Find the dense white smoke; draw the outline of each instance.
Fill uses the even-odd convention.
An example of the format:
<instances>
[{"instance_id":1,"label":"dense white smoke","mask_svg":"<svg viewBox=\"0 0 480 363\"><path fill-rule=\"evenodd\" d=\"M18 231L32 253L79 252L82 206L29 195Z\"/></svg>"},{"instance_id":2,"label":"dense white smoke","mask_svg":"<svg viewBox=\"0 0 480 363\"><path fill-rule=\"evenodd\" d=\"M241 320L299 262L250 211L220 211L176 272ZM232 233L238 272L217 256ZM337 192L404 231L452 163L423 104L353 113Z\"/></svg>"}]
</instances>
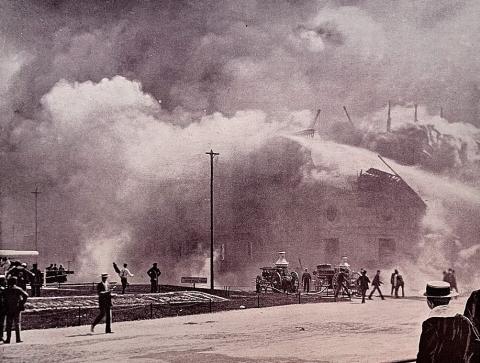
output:
<instances>
[{"instance_id":1,"label":"dense white smoke","mask_svg":"<svg viewBox=\"0 0 480 363\"><path fill-rule=\"evenodd\" d=\"M206 150L221 152L216 162L219 208L225 212L217 223L231 229L244 219L253 227L255 215L268 219L270 212L287 201L277 197L304 188L305 176L315 176L323 183L337 183L362 168L379 167L375 152L399 161L398 170L428 199L429 213L426 223L425 252L434 241L453 238L452 257L438 259L455 266L478 259L475 219L478 214L478 160L479 90L480 4L475 1L423 1L420 5L407 1L386 2L378 0L273 1L225 1L137 2L15 1L0 0L0 149L2 153L3 243L30 249L33 219L31 190L40 186L40 239L41 263L72 260L85 276L109 267L112 260L133 262L140 271L156 258L173 271L168 278L176 278L181 270L171 258L187 240L191 245L188 263L200 272L206 256L209 162ZM323 109L315 126L326 140L317 152L305 143L282 136L310 127L317 108ZM385 133L386 103L392 100L392 133ZM356 128L345 122L340 106L347 105ZM414 125L412 102L419 103L419 122ZM443 106L445 120L436 116ZM341 149L350 155L346 165Z\"/></svg>"}]
</instances>

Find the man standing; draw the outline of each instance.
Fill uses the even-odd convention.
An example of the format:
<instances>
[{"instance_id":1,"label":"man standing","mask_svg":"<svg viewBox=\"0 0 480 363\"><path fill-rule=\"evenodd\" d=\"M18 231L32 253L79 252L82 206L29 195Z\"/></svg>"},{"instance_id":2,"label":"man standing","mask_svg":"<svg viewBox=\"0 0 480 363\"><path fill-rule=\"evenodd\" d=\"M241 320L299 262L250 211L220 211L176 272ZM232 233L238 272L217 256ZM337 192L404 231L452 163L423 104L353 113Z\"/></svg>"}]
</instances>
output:
<instances>
[{"instance_id":1,"label":"man standing","mask_svg":"<svg viewBox=\"0 0 480 363\"><path fill-rule=\"evenodd\" d=\"M480 290L477 290L472 292L466 303L464 314L473 324L479 333L480 333Z\"/></svg>"},{"instance_id":2,"label":"man standing","mask_svg":"<svg viewBox=\"0 0 480 363\"><path fill-rule=\"evenodd\" d=\"M119 275L121 279L122 290L122 294L126 293L125 292L125 290L128 284L127 276L133 277L134 275L128 270L127 265L128 264L124 263L123 267L120 271Z\"/></svg>"},{"instance_id":3,"label":"man standing","mask_svg":"<svg viewBox=\"0 0 480 363\"><path fill-rule=\"evenodd\" d=\"M380 270L377 270L377 272L372 282L372 286L374 287L371 292L368 298L368 299L372 300L372 296L377 289L379 294L382 300L386 300L385 299L380 289L380 285L384 283L380 280Z\"/></svg>"},{"instance_id":4,"label":"man standing","mask_svg":"<svg viewBox=\"0 0 480 363\"><path fill-rule=\"evenodd\" d=\"M6 308L6 330L7 336L4 342L5 344L9 344L11 339L11 335L12 325L14 325L16 336L16 342L21 343L22 341L20 335L21 317L21 313L24 309L24 305L29 295L21 288L17 286L17 278L13 276L8 279L8 286L4 292L4 300Z\"/></svg>"},{"instance_id":5,"label":"man standing","mask_svg":"<svg viewBox=\"0 0 480 363\"><path fill-rule=\"evenodd\" d=\"M395 298L399 298L398 293L398 292L401 286L402 292L402 297L404 297L404 281L402 275L398 273L398 270L397 273L395 281Z\"/></svg>"},{"instance_id":6,"label":"man standing","mask_svg":"<svg viewBox=\"0 0 480 363\"><path fill-rule=\"evenodd\" d=\"M442 281L432 281L427 283L426 290L424 294L427 298L427 304L431 310L429 318L423 322L417 357L417 363L431 362L442 363L472 363L480 361L480 338L473 325L468 318L456 312L448 305L452 296L457 296L457 293L451 292L449 283Z\"/></svg>"},{"instance_id":7,"label":"man standing","mask_svg":"<svg viewBox=\"0 0 480 363\"><path fill-rule=\"evenodd\" d=\"M42 284L42 272L38 269L37 264L33 264L33 268L29 271L31 272L33 276L31 278L31 295L34 297L40 297L40 292Z\"/></svg>"},{"instance_id":8,"label":"man standing","mask_svg":"<svg viewBox=\"0 0 480 363\"><path fill-rule=\"evenodd\" d=\"M306 267L304 270L304 272L302 275L303 291L309 293L310 287L310 282L312 278Z\"/></svg>"},{"instance_id":9,"label":"man standing","mask_svg":"<svg viewBox=\"0 0 480 363\"><path fill-rule=\"evenodd\" d=\"M395 290L396 284L396 279L398 274L398 270L396 268L393 273L391 275L391 295L392 297Z\"/></svg>"},{"instance_id":10,"label":"man standing","mask_svg":"<svg viewBox=\"0 0 480 363\"><path fill-rule=\"evenodd\" d=\"M6 311L5 291L6 287L6 279L5 275L0 275L0 341L4 342L4 338L3 334L5 325Z\"/></svg>"},{"instance_id":11,"label":"man standing","mask_svg":"<svg viewBox=\"0 0 480 363\"><path fill-rule=\"evenodd\" d=\"M112 333L111 328L111 308L112 304L111 299L111 291L107 280L109 275L107 273L103 273L101 276L102 281L97 284L97 289L99 305L100 310L99 314L96 318L91 326L91 332L93 333L96 325L102 320L105 315L106 318L106 328L105 333Z\"/></svg>"},{"instance_id":12,"label":"man standing","mask_svg":"<svg viewBox=\"0 0 480 363\"><path fill-rule=\"evenodd\" d=\"M357 284L359 287L361 292L362 298L362 303L366 303L365 302L366 291L369 289L369 285L370 281L367 275L366 274L367 271L366 270L362 270L361 275L357 280Z\"/></svg>"},{"instance_id":13,"label":"man standing","mask_svg":"<svg viewBox=\"0 0 480 363\"><path fill-rule=\"evenodd\" d=\"M346 284L347 284L346 272L344 270L340 269L337 279L337 282L334 296L334 300L335 302L337 298L339 293L343 288L344 293L345 291L347 295L351 300L351 296L348 288Z\"/></svg>"},{"instance_id":14,"label":"man standing","mask_svg":"<svg viewBox=\"0 0 480 363\"><path fill-rule=\"evenodd\" d=\"M147 271L147 275L150 277L151 289L151 293L157 293L158 291L158 281L160 274L161 276L161 271L158 269L157 264L158 263L153 263L153 266Z\"/></svg>"}]
</instances>

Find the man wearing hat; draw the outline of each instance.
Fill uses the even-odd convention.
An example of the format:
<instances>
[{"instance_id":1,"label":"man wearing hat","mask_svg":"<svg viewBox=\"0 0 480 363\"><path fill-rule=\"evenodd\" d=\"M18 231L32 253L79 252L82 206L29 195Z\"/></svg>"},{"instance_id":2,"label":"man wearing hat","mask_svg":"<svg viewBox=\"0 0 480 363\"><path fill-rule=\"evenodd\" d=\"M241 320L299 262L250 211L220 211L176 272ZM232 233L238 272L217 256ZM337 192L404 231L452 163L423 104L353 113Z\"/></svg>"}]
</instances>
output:
<instances>
[{"instance_id":1,"label":"man wearing hat","mask_svg":"<svg viewBox=\"0 0 480 363\"><path fill-rule=\"evenodd\" d=\"M106 273L102 273L101 276L102 281L97 284L97 291L99 299L99 307L100 311L98 316L95 319L91 326L91 332L93 333L96 325L106 316L106 328L105 333L112 333L111 328L111 305L112 307L111 298L111 290L109 284L107 280L109 275Z\"/></svg>"},{"instance_id":2,"label":"man wearing hat","mask_svg":"<svg viewBox=\"0 0 480 363\"><path fill-rule=\"evenodd\" d=\"M4 342L6 344L10 344L12 326L14 326L16 335L16 342L21 343L22 341L20 335L21 313L24 309L24 305L28 297L28 293L17 285L17 278L13 276L8 278L8 285L3 294L4 298L4 302L6 309L6 334L7 336Z\"/></svg>"},{"instance_id":3,"label":"man wearing hat","mask_svg":"<svg viewBox=\"0 0 480 363\"><path fill-rule=\"evenodd\" d=\"M427 283L426 290L424 294L427 298L427 303L431 310L429 318L423 322L417 358L417 362L442 362L455 363L457 362L468 363L480 362L480 339L472 323L464 316L458 313L448 305L450 301L451 297L459 295L455 292L450 292L450 283L443 281L432 281Z\"/></svg>"},{"instance_id":4,"label":"man wearing hat","mask_svg":"<svg viewBox=\"0 0 480 363\"><path fill-rule=\"evenodd\" d=\"M304 270L305 271L302 275L303 289L303 291L309 293L310 289L310 282L312 278L306 267Z\"/></svg>"},{"instance_id":5,"label":"man wearing hat","mask_svg":"<svg viewBox=\"0 0 480 363\"><path fill-rule=\"evenodd\" d=\"M157 293L158 291L158 281L159 277L161 274L161 272L157 266L157 263L153 263L153 266L147 271L147 275L150 277L151 289L151 293Z\"/></svg>"},{"instance_id":6,"label":"man wearing hat","mask_svg":"<svg viewBox=\"0 0 480 363\"><path fill-rule=\"evenodd\" d=\"M362 297L362 303L366 303L365 302L366 291L369 289L369 285L370 281L367 275L366 276L367 271L363 269L361 271L361 275L357 280L357 285L359 286Z\"/></svg>"}]
</instances>

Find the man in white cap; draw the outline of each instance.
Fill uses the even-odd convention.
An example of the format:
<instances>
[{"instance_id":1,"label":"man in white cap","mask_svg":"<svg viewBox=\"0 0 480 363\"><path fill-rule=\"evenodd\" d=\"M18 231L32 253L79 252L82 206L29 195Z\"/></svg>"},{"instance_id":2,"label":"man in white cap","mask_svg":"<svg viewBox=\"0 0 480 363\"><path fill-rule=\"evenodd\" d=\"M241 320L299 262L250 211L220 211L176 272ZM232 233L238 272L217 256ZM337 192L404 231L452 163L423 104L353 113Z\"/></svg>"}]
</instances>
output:
<instances>
[{"instance_id":1,"label":"man in white cap","mask_svg":"<svg viewBox=\"0 0 480 363\"><path fill-rule=\"evenodd\" d=\"M109 284L107 280L109 275L106 273L102 273L101 276L102 281L97 284L97 291L99 299L99 305L100 313L95 319L91 326L91 332L93 333L96 325L102 320L105 315L106 318L106 328L105 333L112 333L111 328L111 308L112 304L111 299L111 290Z\"/></svg>"},{"instance_id":2,"label":"man in white cap","mask_svg":"<svg viewBox=\"0 0 480 363\"><path fill-rule=\"evenodd\" d=\"M432 281L427 283L426 290L424 294L427 298L427 303L431 310L429 318L423 322L417 358L418 363L426 362L469 363L480 362L480 339L472 323L464 316L458 313L448 305L450 301L451 297L459 295L455 292L451 292L449 283L442 281Z\"/></svg>"}]
</instances>

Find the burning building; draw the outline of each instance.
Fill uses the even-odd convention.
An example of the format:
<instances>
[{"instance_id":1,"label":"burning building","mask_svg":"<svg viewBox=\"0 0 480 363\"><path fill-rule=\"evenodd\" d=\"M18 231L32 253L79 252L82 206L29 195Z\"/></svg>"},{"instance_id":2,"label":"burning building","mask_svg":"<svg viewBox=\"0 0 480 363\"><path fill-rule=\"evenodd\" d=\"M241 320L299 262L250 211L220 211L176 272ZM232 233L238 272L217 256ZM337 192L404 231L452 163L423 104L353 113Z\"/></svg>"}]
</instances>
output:
<instances>
[{"instance_id":1,"label":"burning building","mask_svg":"<svg viewBox=\"0 0 480 363\"><path fill-rule=\"evenodd\" d=\"M299 261L299 265L311 267L324 262L337 264L345 254L353 266L375 267L391 265L397 258L415 255L415 249L421 236L421 222L426 210L426 205L419 195L398 175L371 168L366 171L360 171L356 178L347 181L344 187L316 183L292 192L288 197L282 195L283 204L280 208L276 201L268 204L277 206L275 210L265 210L246 219L233 234L222 230L216 239L221 246L220 269L225 272L240 269L245 270L247 266L254 268L264 264L270 265L278 250L286 251L291 261ZM255 236L249 231L256 230Z\"/></svg>"}]
</instances>

